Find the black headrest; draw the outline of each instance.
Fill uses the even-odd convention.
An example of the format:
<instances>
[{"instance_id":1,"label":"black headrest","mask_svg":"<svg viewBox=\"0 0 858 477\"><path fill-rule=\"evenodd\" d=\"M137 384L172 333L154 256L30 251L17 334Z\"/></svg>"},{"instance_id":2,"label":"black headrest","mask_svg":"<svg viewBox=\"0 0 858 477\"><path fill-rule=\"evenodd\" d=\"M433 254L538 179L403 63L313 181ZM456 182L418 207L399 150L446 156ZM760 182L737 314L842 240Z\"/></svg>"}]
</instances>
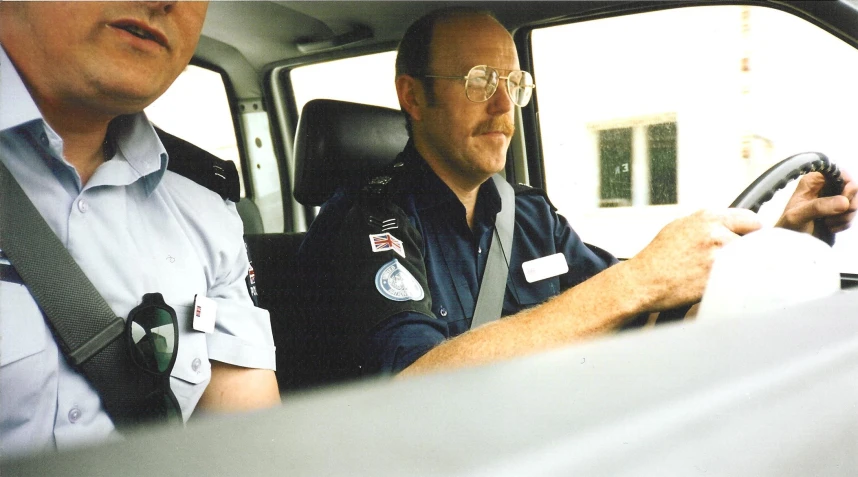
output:
<instances>
[{"instance_id":1,"label":"black headrest","mask_svg":"<svg viewBox=\"0 0 858 477\"><path fill-rule=\"evenodd\" d=\"M294 196L301 204L313 206L322 204L341 186L357 186L393 162L408 140L403 113L398 110L375 106L323 99L316 99L305 104L298 126L295 143L295 175Z\"/></svg>"}]
</instances>

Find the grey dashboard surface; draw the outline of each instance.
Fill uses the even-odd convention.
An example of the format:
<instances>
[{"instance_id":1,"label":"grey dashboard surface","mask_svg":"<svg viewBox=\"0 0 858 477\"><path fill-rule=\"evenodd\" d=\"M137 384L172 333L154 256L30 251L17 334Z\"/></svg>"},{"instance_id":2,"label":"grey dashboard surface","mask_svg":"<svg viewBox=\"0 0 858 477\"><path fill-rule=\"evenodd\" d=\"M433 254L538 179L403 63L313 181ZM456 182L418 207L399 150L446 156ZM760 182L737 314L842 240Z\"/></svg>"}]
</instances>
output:
<instances>
[{"instance_id":1,"label":"grey dashboard surface","mask_svg":"<svg viewBox=\"0 0 858 477\"><path fill-rule=\"evenodd\" d=\"M761 476L856 475L858 456L858 292L842 292L832 297L759 316L674 324L616 335L608 338L491 366L398 381L380 380L286 397L282 408L246 415L203 420L180 430L150 429L103 446L1 463L2 476L97 475L216 475L518 476L555 475L700 475Z\"/></svg>"}]
</instances>

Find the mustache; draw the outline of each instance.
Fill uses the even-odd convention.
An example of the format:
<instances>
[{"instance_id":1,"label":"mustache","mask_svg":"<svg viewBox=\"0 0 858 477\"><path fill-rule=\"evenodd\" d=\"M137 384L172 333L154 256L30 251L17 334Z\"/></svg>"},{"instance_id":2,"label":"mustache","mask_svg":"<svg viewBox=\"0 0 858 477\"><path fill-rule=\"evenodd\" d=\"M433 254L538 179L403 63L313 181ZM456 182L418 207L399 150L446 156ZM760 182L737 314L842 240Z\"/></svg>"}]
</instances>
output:
<instances>
[{"instance_id":1,"label":"mustache","mask_svg":"<svg viewBox=\"0 0 858 477\"><path fill-rule=\"evenodd\" d=\"M475 135L479 135L491 132L500 132L509 137L513 135L515 128L513 121L506 116L499 116L491 119L479 125L478 126L475 131Z\"/></svg>"}]
</instances>

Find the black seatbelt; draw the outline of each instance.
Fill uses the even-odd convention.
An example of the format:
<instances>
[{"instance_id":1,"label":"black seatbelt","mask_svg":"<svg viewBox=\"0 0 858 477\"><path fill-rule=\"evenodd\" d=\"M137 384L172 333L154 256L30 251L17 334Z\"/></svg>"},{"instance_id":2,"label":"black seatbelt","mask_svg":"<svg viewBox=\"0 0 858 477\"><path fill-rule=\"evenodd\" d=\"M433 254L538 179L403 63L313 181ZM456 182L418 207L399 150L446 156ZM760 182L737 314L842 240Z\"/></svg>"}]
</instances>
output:
<instances>
[{"instance_id":1,"label":"black seatbelt","mask_svg":"<svg viewBox=\"0 0 858 477\"><path fill-rule=\"evenodd\" d=\"M119 338L124 333L125 321L117 317L74 260L2 162L0 160L0 248L11 262L42 310L60 348L71 366L85 376L98 393L105 409L118 428L159 418L142 412L141 403L158 386L155 378L140 371L132 362L125 341Z\"/></svg>"},{"instance_id":2,"label":"black seatbelt","mask_svg":"<svg viewBox=\"0 0 858 477\"><path fill-rule=\"evenodd\" d=\"M515 213L515 194L511 185L500 175L496 174L492 177L501 198L501 209L496 216L494 233L489 247L487 262L480 285L480 289L471 326L471 329L499 318L501 315L509 269L509 255L512 249Z\"/></svg>"}]
</instances>

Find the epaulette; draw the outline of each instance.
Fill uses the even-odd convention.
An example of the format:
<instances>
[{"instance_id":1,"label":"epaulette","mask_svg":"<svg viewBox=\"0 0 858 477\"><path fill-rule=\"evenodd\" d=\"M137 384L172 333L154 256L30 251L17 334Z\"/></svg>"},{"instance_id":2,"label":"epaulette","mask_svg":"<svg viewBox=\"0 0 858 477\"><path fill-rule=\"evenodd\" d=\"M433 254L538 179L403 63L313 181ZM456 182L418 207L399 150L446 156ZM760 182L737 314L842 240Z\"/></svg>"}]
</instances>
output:
<instances>
[{"instance_id":1,"label":"epaulette","mask_svg":"<svg viewBox=\"0 0 858 477\"><path fill-rule=\"evenodd\" d=\"M525 184L518 183L513 185L513 188L516 196L537 195L543 197L552 209L556 211L557 209L550 200L547 194L544 190L539 188L535 188Z\"/></svg>"},{"instance_id":2,"label":"epaulette","mask_svg":"<svg viewBox=\"0 0 858 477\"><path fill-rule=\"evenodd\" d=\"M220 195L224 200L228 199L237 203L240 199L240 185L238 173L235 164L231 161L223 160L191 143L170 134L156 127L155 130L158 135L168 154L169 158L167 169L185 177L206 188Z\"/></svg>"},{"instance_id":3,"label":"epaulette","mask_svg":"<svg viewBox=\"0 0 858 477\"><path fill-rule=\"evenodd\" d=\"M364 183L360 190L361 197L365 200L387 199L395 188L394 186L398 178L401 177L405 169L405 163L397 158L397 160L383 170L378 174L373 176Z\"/></svg>"}]
</instances>

